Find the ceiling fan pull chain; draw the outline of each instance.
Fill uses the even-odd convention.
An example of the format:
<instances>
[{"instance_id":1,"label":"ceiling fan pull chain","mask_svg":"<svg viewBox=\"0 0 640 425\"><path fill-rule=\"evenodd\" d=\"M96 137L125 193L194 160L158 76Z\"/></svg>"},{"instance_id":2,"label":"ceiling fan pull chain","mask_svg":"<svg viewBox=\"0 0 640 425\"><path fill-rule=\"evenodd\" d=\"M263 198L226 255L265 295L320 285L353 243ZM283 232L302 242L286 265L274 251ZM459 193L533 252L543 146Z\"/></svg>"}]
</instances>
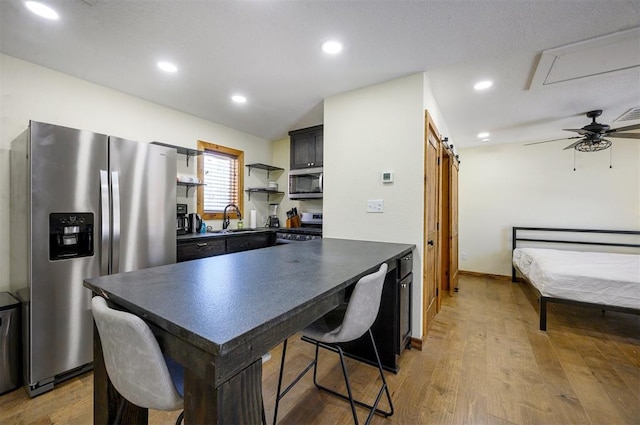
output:
<instances>
[{"instance_id":1,"label":"ceiling fan pull chain","mask_svg":"<svg viewBox=\"0 0 640 425\"><path fill-rule=\"evenodd\" d=\"M574 160L574 166L573 171L576 171L576 151L574 148L573 152Z\"/></svg>"},{"instance_id":2,"label":"ceiling fan pull chain","mask_svg":"<svg viewBox=\"0 0 640 425\"><path fill-rule=\"evenodd\" d=\"M613 146L611 146L610 151L610 167L608 168L612 169L612 156Z\"/></svg>"}]
</instances>

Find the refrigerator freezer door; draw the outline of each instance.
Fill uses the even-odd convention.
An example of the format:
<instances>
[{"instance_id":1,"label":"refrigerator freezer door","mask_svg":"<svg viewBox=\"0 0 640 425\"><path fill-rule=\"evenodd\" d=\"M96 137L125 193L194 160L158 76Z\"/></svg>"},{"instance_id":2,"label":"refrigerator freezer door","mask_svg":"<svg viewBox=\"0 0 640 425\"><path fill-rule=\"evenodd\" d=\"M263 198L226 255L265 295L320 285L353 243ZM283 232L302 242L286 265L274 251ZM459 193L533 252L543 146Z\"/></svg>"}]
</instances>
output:
<instances>
[{"instance_id":1,"label":"refrigerator freezer door","mask_svg":"<svg viewBox=\"0 0 640 425\"><path fill-rule=\"evenodd\" d=\"M107 168L107 136L43 123L32 122L30 132L30 216L26 214L25 220L30 220L28 231L28 249L31 262L29 321L30 332L26 344L28 364L25 365L28 384L34 384L93 361L92 335L93 327L89 290L83 287L83 279L100 275L100 260L105 253L99 249L100 221L100 169ZM71 217L75 213L92 214L94 218L92 238L94 248L93 255L49 261L50 213L68 213Z\"/></svg>"},{"instance_id":2,"label":"refrigerator freezer door","mask_svg":"<svg viewBox=\"0 0 640 425\"><path fill-rule=\"evenodd\" d=\"M119 260L113 264L112 273L124 272L161 265L175 263L176 257L175 212L176 196L176 153L174 149L113 137L109 138L111 188L112 192L112 205L119 204L119 212L114 210L112 217L119 222L119 233L113 232L113 257Z\"/></svg>"}]
</instances>

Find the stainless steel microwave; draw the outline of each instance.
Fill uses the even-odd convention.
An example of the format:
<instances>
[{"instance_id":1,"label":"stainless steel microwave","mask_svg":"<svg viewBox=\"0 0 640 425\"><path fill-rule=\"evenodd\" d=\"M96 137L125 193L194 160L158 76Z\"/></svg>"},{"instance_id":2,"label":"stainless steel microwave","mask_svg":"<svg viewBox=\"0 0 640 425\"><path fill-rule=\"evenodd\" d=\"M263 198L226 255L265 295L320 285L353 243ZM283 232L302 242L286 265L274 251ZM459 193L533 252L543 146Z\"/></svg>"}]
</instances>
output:
<instances>
[{"instance_id":1,"label":"stainless steel microwave","mask_svg":"<svg viewBox=\"0 0 640 425\"><path fill-rule=\"evenodd\" d=\"M289 171L289 199L320 199L323 195L323 169L321 166L316 168L312 168L293 170Z\"/></svg>"}]
</instances>

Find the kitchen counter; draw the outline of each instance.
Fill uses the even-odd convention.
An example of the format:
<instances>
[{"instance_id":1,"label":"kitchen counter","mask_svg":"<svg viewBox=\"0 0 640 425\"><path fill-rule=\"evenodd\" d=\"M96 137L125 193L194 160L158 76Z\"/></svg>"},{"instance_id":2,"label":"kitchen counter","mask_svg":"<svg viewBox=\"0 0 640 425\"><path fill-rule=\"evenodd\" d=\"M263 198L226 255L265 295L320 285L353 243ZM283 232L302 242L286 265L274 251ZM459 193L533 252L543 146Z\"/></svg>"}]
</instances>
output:
<instances>
[{"instance_id":1,"label":"kitchen counter","mask_svg":"<svg viewBox=\"0 0 640 425\"><path fill-rule=\"evenodd\" d=\"M299 227L295 228L280 228L274 229L275 231L283 233L302 234L314 235L318 236L322 236L322 229L320 228L304 227Z\"/></svg>"},{"instance_id":2,"label":"kitchen counter","mask_svg":"<svg viewBox=\"0 0 640 425\"><path fill-rule=\"evenodd\" d=\"M234 229L225 233L218 231L203 233L189 233L181 235L177 235L177 240L182 241L195 240L203 238L231 237L235 235L245 235L265 233L274 233L278 232L282 233L303 234L322 236L322 229L320 228L303 227L293 228L268 228L263 228L249 229Z\"/></svg>"},{"instance_id":3,"label":"kitchen counter","mask_svg":"<svg viewBox=\"0 0 640 425\"><path fill-rule=\"evenodd\" d=\"M163 350L186 367L185 391L200 402L185 403L185 423L193 423L196 419L207 422L260 422L261 390L260 356L279 343L337 306L342 292L364 275L374 272L381 263L395 261L413 250L416 245L333 239L319 239L302 244L277 246L84 280L84 286L103 296L116 306L144 318L152 327ZM94 421L100 424L110 413L109 408L117 405L110 396L99 349L99 336L94 334L96 346L96 386L94 405ZM217 406L204 400L218 399Z\"/></svg>"},{"instance_id":4,"label":"kitchen counter","mask_svg":"<svg viewBox=\"0 0 640 425\"><path fill-rule=\"evenodd\" d=\"M195 240L205 238L231 237L236 236L256 234L267 233L272 233L278 229L266 228L257 228L255 229L233 229L227 232L218 231L202 233L189 233L181 235L177 235L177 241L182 241Z\"/></svg>"}]
</instances>

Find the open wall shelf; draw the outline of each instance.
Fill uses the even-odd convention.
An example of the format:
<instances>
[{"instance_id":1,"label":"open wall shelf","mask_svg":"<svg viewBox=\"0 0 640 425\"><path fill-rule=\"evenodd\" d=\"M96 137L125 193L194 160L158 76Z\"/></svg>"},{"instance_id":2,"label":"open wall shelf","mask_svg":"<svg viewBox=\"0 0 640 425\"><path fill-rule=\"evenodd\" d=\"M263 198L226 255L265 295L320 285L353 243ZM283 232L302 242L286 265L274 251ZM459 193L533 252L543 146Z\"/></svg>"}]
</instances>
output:
<instances>
[{"instance_id":1,"label":"open wall shelf","mask_svg":"<svg viewBox=\"0 0 640 425\"><path fill-rule=\"evenodd\" d=\"M248 198L250 202L251 198L251 194L254 193L263 193L267 194L267 201L269 201L272 194L273 195L279 196L284 195L284 192L277 191L260 188L250 188L244 191L249 194Z\"/></svg>"},{"instance_id":2,"label":"open wall shelf","mask_svg":"<svg viewBox=\"0 0 640 425\"><path fill-rule=\"evenodd\" d=\"M190 157L204 154L206 152L200 150L192 149L180 146L172 145L160 142L154 141L150 143L153 144L170 148L176 149L177 153L181 154L186 156L186 164L188 168L189 162Z\"/></svg>"},{"instance_id":3,"label":"open wall shelf","mask_svg":"<svg viewBox=\"0 0 640 425\"><path fill-rule=\"evenodd\" d=\"M282 168L269 165L260 163L254 163L245 165L248 169L248 174L250 177L251 173L251 169L254 168L264 170L268 171L267 172L267 177L269 178L270 173L273 171L284 171L284 169Z\"/></svg>"}]
</instances>

